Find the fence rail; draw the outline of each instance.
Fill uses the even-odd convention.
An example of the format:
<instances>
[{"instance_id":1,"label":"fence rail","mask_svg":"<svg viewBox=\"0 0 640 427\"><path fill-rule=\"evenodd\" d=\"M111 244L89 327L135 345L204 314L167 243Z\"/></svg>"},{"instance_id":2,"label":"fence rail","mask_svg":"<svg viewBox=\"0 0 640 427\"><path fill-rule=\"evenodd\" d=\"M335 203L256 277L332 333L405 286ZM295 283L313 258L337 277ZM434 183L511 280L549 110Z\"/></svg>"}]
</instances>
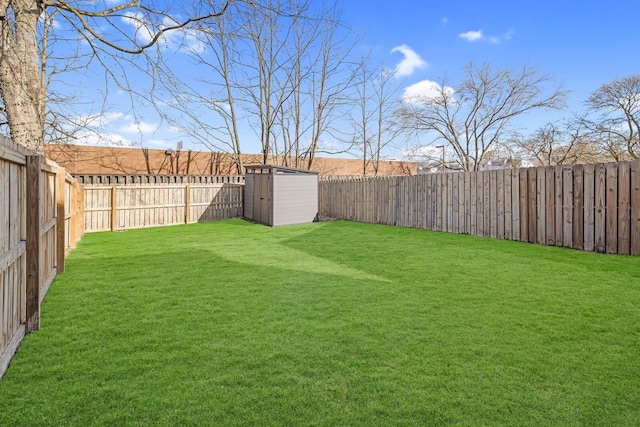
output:
<instances>
[{"instance_id":1,"label":"fence rail","mask_svg":"<svg viewBox=\"0 0 640 427\"><path fill-rule=\"evenodd\" d=\"M64 169L38 155L18 146L6 138L0 138L0 378L3 374L26 333L39 329L40 305L56 274L64 271L65 255L82 236L82 220L82 188Z\"/></svg>"},{"instance_id":2,"label":"fence rail","mask_svg":"<svg viewBox=\"0 0 640 427\"><path fill-rule=\"evenodd\" d=\"M166 184L114 185L110 186L100 185L93 186L85 185L84 227L86 232L129 229L181 224L208 221L242 216L243 185L226 183L209 183L207 184Z\"/></svg>"},{"instance_id":3,"label":"fence rail","mask_svg":"<svg viewBox=\"0 0 640 427\"><path fill-rule=\"evenodd\" d=\"M613 254L640 254L640 159L632 162L497 170L396 177L382 177L354 180L321 180L319 191L319 215L364 222L394 225L520 241Z\"/></svg>"}]
</instances>

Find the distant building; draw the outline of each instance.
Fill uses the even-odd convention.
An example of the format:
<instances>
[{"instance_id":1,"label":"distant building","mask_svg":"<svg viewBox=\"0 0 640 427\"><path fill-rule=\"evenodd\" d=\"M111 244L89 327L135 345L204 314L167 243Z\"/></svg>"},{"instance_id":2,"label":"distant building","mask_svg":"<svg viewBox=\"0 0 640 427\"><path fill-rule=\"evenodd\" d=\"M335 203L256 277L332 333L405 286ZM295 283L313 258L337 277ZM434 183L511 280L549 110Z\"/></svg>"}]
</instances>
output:
<instances>
[{"instance_id":1,"label":"distant building","mask_svg":"<svg viewBox=\"0 0 640 427\"><path fill-rule=\"evenodd\" d=\"M63 167L72 174L77 175L143 174L154 175L235 175L237 171L233 155L229 153L203 152L188 150L166 149L150 149L135 147L116 147L73 145L45 145L46 156ZM311 168L323 175L362 176L362 160L358 159L330 158L316 157ZM418 173L418 164L414 162L391 160L380 160L377 174L382 176L399 175L414 175ZM295 159L269 156L268 163L296 168ZM242 160L245 165L262 163L262 154L242 154ZM375 174L371 164L367 172L368 176ZM298 168L304 168L304 159L302 159Z\"/></svg>"}]
</instances>

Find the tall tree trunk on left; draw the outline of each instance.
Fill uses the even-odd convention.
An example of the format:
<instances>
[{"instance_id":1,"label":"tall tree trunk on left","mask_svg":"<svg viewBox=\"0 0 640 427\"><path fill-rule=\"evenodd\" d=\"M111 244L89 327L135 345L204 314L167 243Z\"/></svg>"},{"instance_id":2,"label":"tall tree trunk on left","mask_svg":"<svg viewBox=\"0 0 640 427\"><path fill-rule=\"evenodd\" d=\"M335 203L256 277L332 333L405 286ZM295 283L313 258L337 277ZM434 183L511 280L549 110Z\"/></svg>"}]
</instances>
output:
<instances>
[{"instance_id":1,"label":"tall tree trunk on left","mask_svg":"<svg viewBox=\"0 0 640 427\"><path fill-rule=\"evenodd\" d=\"M10 135L14 142L39 153L44 153L44 125L45 97L41 72L40 54L37 37L38 19L42 10L42 2L35 0L1 0L0 19L0 94L2 98L10 131Z\"/></svg>"}]
</instances>

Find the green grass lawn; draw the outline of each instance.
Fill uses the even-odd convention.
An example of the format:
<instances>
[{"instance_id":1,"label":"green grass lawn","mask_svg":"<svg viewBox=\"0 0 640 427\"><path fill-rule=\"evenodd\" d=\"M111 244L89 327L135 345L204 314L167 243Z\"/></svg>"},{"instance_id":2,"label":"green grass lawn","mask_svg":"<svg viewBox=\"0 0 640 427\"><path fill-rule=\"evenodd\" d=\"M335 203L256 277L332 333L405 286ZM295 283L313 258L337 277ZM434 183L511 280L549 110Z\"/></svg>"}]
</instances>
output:
<instances>
[{"instance_id":1,"label":"green grass lawn","mask_svg":"<svg viewBox=\"0 0 640 427\"><path fill-rule=\"evenodd\" d=\"M640 425L640 258L608 256L513 242L341 221L275 228L232 220L219 222L112 233L88 234L67 260L67 272L57 277L43 304L41 331L27 336L0 385L0 425L167 425L265 426L276 425L370 426L375 425Z\"/></svg>"}]
</instances>

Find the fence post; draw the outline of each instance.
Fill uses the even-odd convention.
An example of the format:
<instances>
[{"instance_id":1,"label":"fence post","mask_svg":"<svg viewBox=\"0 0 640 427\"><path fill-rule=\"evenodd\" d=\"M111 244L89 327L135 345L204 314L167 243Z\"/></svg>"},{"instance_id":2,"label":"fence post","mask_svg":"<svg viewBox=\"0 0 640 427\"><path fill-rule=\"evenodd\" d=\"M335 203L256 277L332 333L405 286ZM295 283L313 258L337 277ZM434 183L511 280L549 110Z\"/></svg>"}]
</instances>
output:
<instances>
[{"instance_id":1,"label":"fence post","mask_svg":"<svg viewBox=\"0 0 640 427\"><path fill-rule=\"evenodd\" d=\"M65 269L66 231L66 220L65 197L65 188L66 178L65 169L58 167L56 173L56 254L57 261L56 263L57 273L63 273Z\"/></svg>"},{"instance_id":2,"label":"fence post","mask_svg":"<svg viewBox=\"0 0 640 427\"><path fill-rule=\"evenodd\" d=\"M41 156L27 156L26 221L26 316L25 334L38 330L40 325L40 237L41 232L40 213L40 202L39 198L40 188L41 160Z\"/></svg>"}]
</instances>

